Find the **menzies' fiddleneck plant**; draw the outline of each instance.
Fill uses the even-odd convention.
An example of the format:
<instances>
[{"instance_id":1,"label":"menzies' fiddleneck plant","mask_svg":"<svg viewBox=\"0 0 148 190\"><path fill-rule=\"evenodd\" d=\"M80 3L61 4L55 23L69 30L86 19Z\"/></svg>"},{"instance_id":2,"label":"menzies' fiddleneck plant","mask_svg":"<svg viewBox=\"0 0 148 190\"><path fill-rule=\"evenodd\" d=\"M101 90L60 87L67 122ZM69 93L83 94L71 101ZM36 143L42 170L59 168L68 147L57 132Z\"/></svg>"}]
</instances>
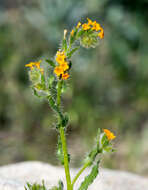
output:
<instances>
[{"instance_id":1,"label":"menzies' fiddleneck plant","mask_svg":"<svg viewBox=\"0 0 148 190\"><path fill-rule=\"evenodd\" d=\"M35 96L44 98L48 101L51 108L56 114L57 118L56 128L58 132L58 138L57 155L62 165L64 165L67 185L67 190L73 190L75 183L83 171L88 167L92 167L91 171L81 184L78 190L87 190L89 185L93 182L96 177L98 173L98 169L101 157L104 152L112 152L113 150L111 142L115 137L113 133L106 129L104 129L102 133L100 129L98 129L98 133L94 147L88 155L84 160L84 164L80 170L74 178L75 179L71 179L70 170L69 171L70 156L67 149L66 137L65 135L67 128L69 120L68 116L61 107L61 97L70 76L70 71L72 67L71 56L82 46L86 48L96 47L99 43L104 37L104 31L100 24L87 18L88 22L83 24L78 22L77 26L73 28L68 37L67 30L64 30L64 36L62 42L61 48L57 52L54 58L52 59L41 60L36 62L31 62L25 66L29 68L29 78L32 84L31 86ZM32 186L28 184L29 189L39 190L46 189L44 185L34 185ZM61 180L58 186L51 189L53 190L64 190L63 182ZM48 65L45 70L45 64Z\"/></svg>"}]
</instances>

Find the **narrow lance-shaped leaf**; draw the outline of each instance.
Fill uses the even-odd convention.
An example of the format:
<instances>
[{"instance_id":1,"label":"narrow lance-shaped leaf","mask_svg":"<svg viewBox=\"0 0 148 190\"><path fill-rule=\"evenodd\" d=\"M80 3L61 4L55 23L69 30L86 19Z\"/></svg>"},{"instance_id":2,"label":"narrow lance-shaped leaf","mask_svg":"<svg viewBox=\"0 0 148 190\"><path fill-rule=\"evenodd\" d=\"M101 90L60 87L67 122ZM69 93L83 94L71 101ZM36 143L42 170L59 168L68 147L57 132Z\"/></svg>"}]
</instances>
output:
<instances>
[{"instance_id":1,"label":"narrow lance-shaped leaf","mask_svg":"<svg viewBox=\"0 0 148 190\"><path fill-rule=\"evenodd\" d=\"M89 175L85 177L84 181L81 183L81 185L78 190L87 190L89 186L90 185L91 185L96 177L97 177L98 173L98 169L99 163L101 161L99 161L95 164L97 165L94 165Z\"/></svg>"},{"instance_id":2,"label":"narrow lance-shaped leaf","mask_svg":"<svg viewBox=\"0 0 148 190\"><path fill-rule=\"evenodd\" d=\"M47 64L48 63L53 67L55 67L55 63L50 59L46 59Z\"/></svg>"},{"instance_id":3,"label":"narrow lance-shaped leaf","mask_svg":"<svg viewBox=\"0 0 148 190\"><path fill-rule=\"evenodd\" d=\"M66 52L67 50L67 40L65 39L63 39L62 44L62 50L63 48Z\"/></svg>"},{"instance_id":4,"label":"narrow lance-shaped leaf","mask_svg":"<svg viewBox=\"0 0 148 190\"><path fill-rule=\"evenodd\" d=\"M63 119L63 114L62 113L56 104L54 98L53 100L52 96L48 96L47 98L50 106L56 113L58 113L61 119L62 122Z\"/></svg>"},{"instance_id":5,"label":"narrow lance-shaped leaf","mask_svg":"<svg viewBox=\"0 0 148 190\"><path fill-rule=\"evenodd\" d=\"M78 29L76 28L72 30L74 31L73 34L74 35L70 35L70 39L68 40L71 42L69 42L71 46L76 39L76 35L78 31Z\"/></svg>"},{"instance_id":6,"label":"narrow lance-shaped leaf","mask_svg":"<svg viewBox=\"0 0 148 190\"><path fill-rule=\"evenodd\" d=\"M55 79L53 75L51 75L48 79L48 85L49 89L52 89L54 83L53 83Z\"/></svg>"},{"instance_id":7,"label":"narrow lance-shaped leaf","mask_svg":"<svg viewBox=\"0 0 148 190\"><path fill-rule=\"evenodd\" d=\"M50 96L46 97L48 98L49 104L52 109L57 113L58 113L59 117L60 116L62 122L64 118L64 117L62 113L56 104L54 99Z\"/></svg>"},{"instance_id":8,"label":"narrow lance-shaped leaf","mask_svg":"<svg viewBox=\"0 0 148 190\"><path fill-rule=\"evenodd\" d=\"M80 30L77 34L77 38L81 37L85 32L84 30Z\"/></svg>"},{"instance_id":9,"label":"narrow lance-shaped leaf","mask_svg":"<svg viewBox=\"0 0 148 190\"><path fill-rule=\"evenodd\" d=\"M48 190L65 190L63 189L64 187L63 182L60 180L58 184L59 184L58 188L57 186L55 186Z\"/></svg>"},{"instance_id":10,"label":"narrow lance-shaped leaf","mask_svg":"<svg viewBox=\"0 0 148 190\"><path fill-rule=\"evenodd\" d=\"M28 183L27 182L27 187L26 185L25 190L47 190L47 187L46 189L45 185L43 180L41 185L36 183L32 184L32 185Z\"/></svg>"},{"instance_id":11,"label":"narrow lance-shaped leaf","mask_svg":"<svg viewBox=\"0 0 148 190\"><path fill-rule=\"evenodd\" d=\"M104 133L103 136L101 138L101 144L102 148L105 148L108 144L109 146L109 141Z\"/></svg>"},{"instance_id":12,"label":"narrow lance-shaped leaf","mask_svg":"<svg viewBox=\"0 0 148 190\"><path fill-rule=\"evenodd\" d=\"M95 159L98 154L98 150L96 146L89 154L88 157L91 162L92 163L93 163Z\"/></svg>"},{"instance_id":13,"label":"narrow lance-shaped leaf","mask_svg":"<svg viewBox=\"0 0 148 190\"><path fill-rule=\"evenodd\" d=\"M72 49L67 55L68 58L70 58L73 54L74 53L81 47L79 46L77 47Z\"/></svg>"},{"instance_id":14,"label":"narrow lance-shaped leaf","mask_svg":"<svg viewBox=\"0 0 148 190\"><path fill-rule=\"evenodd\" d=\"M69 119L68 115L66 114L65 114L62 121L62 126L65 127L67 126Z\"/></svg>"},{"instance_id":15,"label":"narrow lance-shaped leaf","mask_svg":"<svg viewBox=\"0 0 148 190\"><path fill-rule=\"evenodd\" d=\"M58 190L64 190L64 185L62 181L60 180L58 184L59 184Z\"/></svg>"},{"instance_id":16,"label":"narrow lance-shaped leaf","mask_svg":"<svg viewBox=\"0 0 148 190\"><path fill-rule=\"evenodd\" d=\"M102 152L102 150L99 145L99 140L101 131L100 130L99 128L98 131L96 140L96 144L97 144L90 152L86 158L86 161L90 160L88 161L90 161L90 165L93 163L96 158L98 154Z\"/></svg>"},{"instance_id":17,"label":"narrow lance-shaped leaf","mask_svg":"<svg viewBox=\"0 0 148 190\"><path fill-rule=\"evenodd\" d=\"M32 87L33 93L33 94L39 98L43 97L39 95L36 90Z\"/></svg>"},{"instance_id":18,"label":"narrow lance-shaped leaf","mask_svg":"<svg viewBox=\"0 0 148 190\"><path fill-rule=\"evenodd\" d=\"M41 76L41 82L44 83L45 83L45 77L43 72L45 71L42 71Z\"/></svg>"}]
</instances>

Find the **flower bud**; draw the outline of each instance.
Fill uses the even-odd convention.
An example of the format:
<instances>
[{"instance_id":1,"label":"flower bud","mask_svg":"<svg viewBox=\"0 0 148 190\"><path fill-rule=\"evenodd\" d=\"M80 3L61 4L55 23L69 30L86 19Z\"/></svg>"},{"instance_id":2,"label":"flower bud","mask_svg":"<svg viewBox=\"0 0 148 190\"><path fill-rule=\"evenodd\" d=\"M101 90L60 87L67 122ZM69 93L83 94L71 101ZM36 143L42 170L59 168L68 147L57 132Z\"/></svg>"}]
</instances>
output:
<instances>
[{"instance_id":1,"label":"flower bud","mask_svg":"<svg viewBox=\"0 0 148 190\"><path fill-rule=\"evenodd\" d=\"M86 33L83 35L82 36L80 40L80 44L84 47L87 48L92 48L90 47L95 48L99 43L99 39L97 33L93 32L93 33L88 34L90 33Z\"/></svg>"},{"instance_id":2,"label":"flower bud","mask_svg":"<svg viewBox=\"0 0 148 190\"><path fill-rule=\"evenodd\" d=\"M35 69L33 69L29 71L29 75L30 81L31 81L33 85L38 85L36 84L41 83L41 72L38 70L34 68Z\"/></svg>"},{"instance_id":3,"label":"flower bud","mask_svg":"<svg viewBox=\"0 0 148 190\"><path fill-rule=\"evenodd\" d=\"M64 39L66 39L67 31L67 29L65 29L64 32Z\"/></svg>"}]
</instances>

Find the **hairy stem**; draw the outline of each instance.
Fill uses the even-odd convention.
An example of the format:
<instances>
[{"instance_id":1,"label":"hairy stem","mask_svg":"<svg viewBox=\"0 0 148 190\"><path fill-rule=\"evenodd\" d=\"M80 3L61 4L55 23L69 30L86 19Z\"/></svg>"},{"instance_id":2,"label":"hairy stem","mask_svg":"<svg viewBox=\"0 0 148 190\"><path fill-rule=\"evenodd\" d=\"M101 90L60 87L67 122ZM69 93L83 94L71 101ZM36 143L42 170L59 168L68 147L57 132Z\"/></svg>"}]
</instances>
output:
<instances>
[{"instance_id":1,"label":"hairy stem","mask_svg":"<svg viewBox=\"0 0 148 190\"><path fill-rule=\"evenodd\" d=\"M67 147L65 135L64 128L62 127L60 127L60 134L62 145L63 152L64 156L64 165L66 178L67 184L67 190L72 190L73 189L71 184L71 180L69 168L68 155L67 151Z\"/></svg>"},{"instance_id":2,"label":"hairy stem","mask_svg":"<svg viewBox=\"0 0 148 190\"><path fill-rule=\"evenodd\" d=\"M84 165L77 174L74 178L72 182L72 186L73 186L79 177L86 168L90 165L90 161L89 161L84 164Z\"/></svg>"},{"instance_id":3,"label":"hairy stem","mask_svg":"<svg viewBox=\"0 0 148 190\"><path fill-rule=\"evenodd\" d=\"M64 127L62 126L61 117L59 117L59 122L61 122L61 125L59 130L60 134L61 141L62 143L62 147L64 158L64 165L66 178L67 186L67 190L73 190L73 185L72 187L71 180L69 166L68 155L67 146L65 134ZM61 93L62 85L62 81L58 81L57 97L57 104L58 108L60 108L61 100Z\"/></svg>"}]
</instances>

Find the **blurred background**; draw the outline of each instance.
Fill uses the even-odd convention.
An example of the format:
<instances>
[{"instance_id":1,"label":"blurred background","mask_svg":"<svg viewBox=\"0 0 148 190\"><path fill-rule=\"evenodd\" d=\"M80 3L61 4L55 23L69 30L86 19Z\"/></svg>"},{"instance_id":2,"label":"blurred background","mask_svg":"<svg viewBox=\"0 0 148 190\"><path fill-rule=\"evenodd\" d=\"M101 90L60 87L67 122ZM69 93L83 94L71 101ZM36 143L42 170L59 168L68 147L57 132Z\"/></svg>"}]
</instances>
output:
<instances>
[{"instance_id":1,"label":"blurred background","mask_svg":"<svg viewBox=\"0 0 148 190\"><path fill-rule=\"evenodd\" d=\"M148 176L148 36L148 23L147 25L148 13L147 9L148 5L148 0L111 0L12 0L0 0L0 165L31 160L38 160L57 165L59 160L55 159L56 153L57 132L54 129L54 125L55 117L47 103L33 96L28 79L27 69L23 66L33 60L44 57L49 57L54 55L58 49L65 28L70 31L76 25L78 21L85 22L87 17L98 21L103 27L105 31L105 38L97 48L88 50L83 48L72 58L73 63L72 78L69 82L69 88L63 98L63 102L65 109L70 115L70 122L68 130L68 141L69 151L72 155L72 161L71 165L74 167L80 167L82 160L93 144L98 127L105 128L112 130L116 135L115 145L117 152L111 155L105 155L102 167L125 170Z\"/></svg>"}]
</instances>

